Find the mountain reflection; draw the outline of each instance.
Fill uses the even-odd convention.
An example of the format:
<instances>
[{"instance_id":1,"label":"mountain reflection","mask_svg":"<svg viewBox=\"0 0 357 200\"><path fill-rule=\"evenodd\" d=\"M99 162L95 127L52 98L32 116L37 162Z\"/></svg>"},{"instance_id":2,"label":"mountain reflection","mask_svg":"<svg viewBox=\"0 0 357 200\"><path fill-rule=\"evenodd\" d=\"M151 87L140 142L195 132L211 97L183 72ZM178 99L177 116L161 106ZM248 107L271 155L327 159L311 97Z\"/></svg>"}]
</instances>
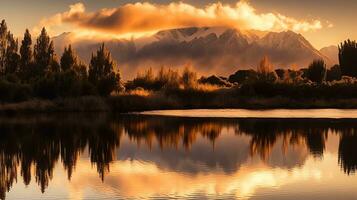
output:
<instances>
[{"instance_id":1,"label":"mountain reflection","mask_svg":"<svg viewBox=\"0 0 357 200\"><path fill-rule=\"evenodd\" d=\"M241 166L249 161L253 162L258 159L270 166L289 169L298 166L302 166L309 155L322 160L329 135L334 134L340 138L338 150L338 160L342 170L348 175L354 174L357 167L357 157L354 152L357 145L357 120L342 120L264 119L200 119L160 117L128 116L110 116L97 114L92 116L72 115L41 116L31 117L21 116L0 118L0 198L5 199L6 194L21 175L24 185L28 185L33 181L38 184L43 193L49 185L51 180L55 176L54 169L58 163L62 163L69 180L75 172L77 161L83 156L87 156L92 164L96 168L100 179L104 180L106 175L110 170L111 163L117 160L137 160L150 161L160 168L173 171L179 171L190 174L194 174L199 172L212 173L216 170L222 170L225 174L234 173L239 170Z\"/></svg>"}]
</instances>

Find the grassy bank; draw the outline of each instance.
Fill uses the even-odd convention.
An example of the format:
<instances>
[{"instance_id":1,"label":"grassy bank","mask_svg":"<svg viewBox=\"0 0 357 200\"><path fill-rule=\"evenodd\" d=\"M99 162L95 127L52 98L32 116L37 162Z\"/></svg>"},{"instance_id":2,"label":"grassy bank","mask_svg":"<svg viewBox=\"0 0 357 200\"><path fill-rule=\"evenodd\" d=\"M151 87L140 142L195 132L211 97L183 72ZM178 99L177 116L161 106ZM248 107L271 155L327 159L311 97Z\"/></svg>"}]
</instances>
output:
<instances>
[{"instance_id":1,"label":"grassy bank","mask_svg":"<svg viewBox=\"0 0 357 200\"><path fill-rule=\"evenodd\" d=\"M203 95L196 94L201 98L189 97L172 97L161 94L154 94L146 96L124 94L126 95L113 96L104 98L91 96L85 97L48 100L35 99L17 103L6 103L0 104L0 113L45 113L68 112L111 112L122 113L152 110L183 109L217 109L230 108L259 109L274 109L278 108L295 109L324 108L357 109L357 99L316 99L310 98L297 100L284 97L241 97L235 96L223 97L214 92Z\"/></svg>"}]
</instances>

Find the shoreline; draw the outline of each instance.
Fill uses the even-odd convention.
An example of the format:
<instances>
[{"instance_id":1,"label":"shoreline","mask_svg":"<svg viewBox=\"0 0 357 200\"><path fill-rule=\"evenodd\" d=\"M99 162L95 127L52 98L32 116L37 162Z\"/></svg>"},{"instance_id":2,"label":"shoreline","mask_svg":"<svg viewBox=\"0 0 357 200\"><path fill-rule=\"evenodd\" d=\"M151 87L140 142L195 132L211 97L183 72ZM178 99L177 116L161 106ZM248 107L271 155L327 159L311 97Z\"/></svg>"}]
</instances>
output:
<instances>
[{"instance_id":1,"label":"shoreline","mask_svg":"<svg viewBox=\"0 0 357 200\"><path fill-rule=\"evenodd\" d=\"M237 109L258 110L281 109L357 109L357 99L301 99L297 100L281 97L264 98L250 97L243 97L219 99L212 99L209 101L201 101L186 103L179 99L163 98L159 98L155 96L147 96L123 95L122 96L100 97L94 96L90 96L74 98L64 98L51 100L35 99L22 102L12 103L0 103L0 114L22 113L26 113L30 114L35 113L86 113L95 112L118 113L126 113L163 110L179 110L202 109Z\"/></svg>"}]
</instances>

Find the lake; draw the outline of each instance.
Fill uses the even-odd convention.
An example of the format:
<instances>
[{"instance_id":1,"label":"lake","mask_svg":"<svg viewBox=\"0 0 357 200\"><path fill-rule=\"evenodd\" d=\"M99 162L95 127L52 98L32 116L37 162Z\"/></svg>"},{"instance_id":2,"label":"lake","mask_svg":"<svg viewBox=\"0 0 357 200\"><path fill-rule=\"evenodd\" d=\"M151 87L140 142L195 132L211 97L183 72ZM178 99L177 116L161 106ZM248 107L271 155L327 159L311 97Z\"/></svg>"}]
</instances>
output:
<instances>
[{"instance_id":1,"label":"lake","mask_svg":"<svg viewBox=\"0 0 357 200\"><path fill-rule=\"evenodd\" d=\"M332 199L357 199L357 178L355 174L357 167L357 119L354 114L356 110L272 110L258 111L236 110L190 110L188 111L152 111L141 114L115 115L97 113L89 114L65 114L28 116L22 115L0 117L0 199L172 199Z\"/></svg>"}]
</instances>

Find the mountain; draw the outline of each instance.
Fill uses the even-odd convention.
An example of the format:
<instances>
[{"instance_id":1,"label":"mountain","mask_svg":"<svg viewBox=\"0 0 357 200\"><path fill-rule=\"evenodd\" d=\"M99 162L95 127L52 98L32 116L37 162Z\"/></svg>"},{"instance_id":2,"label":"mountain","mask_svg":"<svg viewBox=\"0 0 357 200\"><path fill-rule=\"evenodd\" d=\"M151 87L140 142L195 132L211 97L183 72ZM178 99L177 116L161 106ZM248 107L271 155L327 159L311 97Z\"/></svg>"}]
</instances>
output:
<instances>
[{"instance_id":1,"label":"mountain","mask_svg":"<svg viewBox=\"0 0 357 200\"><path fill-rule=\"evenodd\" d=\"M139 71L152 67L154 70L162 66L167 66L173 68L179 68L186 65L190 65L202 75L216 74L221 75L227 75L232 73L239 69L256 68L262 57L267 56L270 58L274 66L281 68L289 68L293 66L299 68L307 67L310 62L314 59L324 59L329 64L333 63L328 57L317 50L301 35L290 31L280 32L245 31L222 27L193 27L187 28L167 30L160 31L151 36L127 40L109 39L105 41L106 45L119 65L125 77L130 78L134 76ZM63 50L64 45L70 41L80 56L85 62L89 61L92 52L96 50L102 41L98 41L89 39L73 39L72 33L66 33L54 38L57 54L60 54Z\"/></svg>"},{"instance_id":2,"label":"mountain","mask_svg":"<svg viewBox=\"0 0 357 200\"><path fill-rule=\"evenodd\" d=\"M338 54L338 47L334 45L330 45L332 46L325 47L320 50L321 53L329 58L333 63L333 64L337 64L339 63Z\"/></svg>"}]
</instances>

